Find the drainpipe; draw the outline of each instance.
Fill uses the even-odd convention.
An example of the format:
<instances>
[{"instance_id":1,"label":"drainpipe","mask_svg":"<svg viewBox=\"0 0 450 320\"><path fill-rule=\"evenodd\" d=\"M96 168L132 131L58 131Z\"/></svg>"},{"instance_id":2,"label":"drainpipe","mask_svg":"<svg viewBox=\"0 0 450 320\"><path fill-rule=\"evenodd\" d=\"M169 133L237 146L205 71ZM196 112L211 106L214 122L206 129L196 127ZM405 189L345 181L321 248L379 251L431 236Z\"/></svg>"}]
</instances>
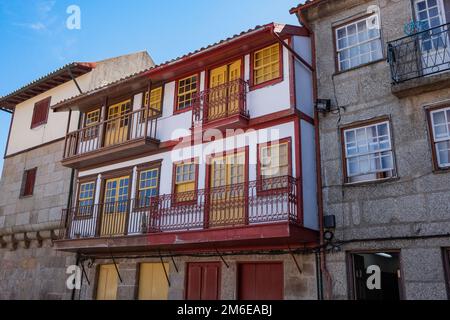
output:
<instances>
[{"instance_id":1,"label":"drainpipe","mask_svg":"<svg viewBox=\"0 0 450 320\"><path fill-rule=\"evenodd\" d=\"M319 114L316 109L314 112L315 135L316 143L316 166L318 202L320 245L323 248L325 241L324 241L323 218L323 199L322 186L320 142L319 119ZM316 68L316 58L315 35L313 30L308 23L302 12L297 9L297 16L302 26L308 30L311 38L312 59L313 69L312 67L313 85L313 93L314 101L316 101L318 97L317 75ZM320 263L320 271L325 275L326 285L326 292L325 299L332 299L332 294L331 277L327 269L326 260L326 252L322 249L320 251L320 258L318 262Z\"/></svg>"}]
</instances>

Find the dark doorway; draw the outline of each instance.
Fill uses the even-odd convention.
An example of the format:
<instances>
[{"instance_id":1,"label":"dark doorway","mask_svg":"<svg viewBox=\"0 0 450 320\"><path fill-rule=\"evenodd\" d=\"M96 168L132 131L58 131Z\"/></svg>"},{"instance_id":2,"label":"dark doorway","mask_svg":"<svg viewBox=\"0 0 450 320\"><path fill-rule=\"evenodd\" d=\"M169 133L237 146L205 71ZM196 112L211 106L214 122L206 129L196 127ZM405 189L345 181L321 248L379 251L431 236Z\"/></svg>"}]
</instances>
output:
<instances>
[{"instance_id":1,"label":"dark doorway","mask_svg":"<svg viewBox=\"0 0 450 320\"><path fill-rule=\"evenodd\" d=\"M401 300L401 284L400 261L400 254L397 252L378 252L376 253L355 253L350 255L352 294L354 299L359 300Z\"/></svg>"}]
</instances>

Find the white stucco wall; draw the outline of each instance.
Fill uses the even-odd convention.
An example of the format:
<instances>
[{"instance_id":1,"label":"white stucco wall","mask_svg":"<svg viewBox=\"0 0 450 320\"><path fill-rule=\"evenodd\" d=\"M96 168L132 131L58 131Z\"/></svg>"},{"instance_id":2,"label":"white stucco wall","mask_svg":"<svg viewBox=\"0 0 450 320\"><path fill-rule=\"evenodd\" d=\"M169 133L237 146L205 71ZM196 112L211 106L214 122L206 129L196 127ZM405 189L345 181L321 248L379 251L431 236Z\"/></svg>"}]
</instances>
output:
<instances>
[{"instance_id":1,"label":"white stucco wall","mask_svg":"<svg viewBox=\"0 0 450 320\"><path fill-rule=\"evenodd\" d=\"M10 138L6 155L10 155L64 137L66 133L69 112L60 112L56 113L51 110L52 106L63 100L79 94L77 87L73 81L69 81L48 91L21 103L16 106L11 131ZM50 108L47 123L33 129L31 129L31 124L33 113L35 103L40 101L51 96ZM91 74L89 73L76 78L81 90L86 91L89 87ZM79 112L72 112L72 118L70 130L76 130L78 124Z\"/></svg>"},{"instance_id":2,"label":"white stucco wall","mask_svg":"<svg viewBox=\"0 0 450 320\"><path fill-rule=\"evenodd\" d=\"M303 64L295 59L294 60L295 74L296 80L295 84L297 108L302 111L306 114L313 118L314 116L314 109L313 86L313 76L312 71ZM295 36L293 39L293 46L296 52L312 66L311 49L311 43L310 38L305 37L301 37Z\"/></svg>"}]
</instances>

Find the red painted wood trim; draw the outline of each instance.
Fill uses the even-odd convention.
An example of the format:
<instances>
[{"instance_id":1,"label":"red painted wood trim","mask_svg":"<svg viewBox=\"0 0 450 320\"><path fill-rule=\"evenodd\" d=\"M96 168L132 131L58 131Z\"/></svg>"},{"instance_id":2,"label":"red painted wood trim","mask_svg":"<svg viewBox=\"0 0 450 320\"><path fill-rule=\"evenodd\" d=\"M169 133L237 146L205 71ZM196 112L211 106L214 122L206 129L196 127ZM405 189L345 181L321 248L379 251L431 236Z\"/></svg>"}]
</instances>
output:
<instances>
[{"instance_id":1,"label":"red painted wood trim","mask_svg":"<svg viewBox=\"0 0 450 320\"><path fill-rule=\"evenodd\" d=\"M264 147L269 147L273 145L277 145L282 144L287 142L288 144L288 175L292 177L292 139L291 137L287 137L282 139L271 141L264 143L257 144L257 180L261 180L262 182L263 178L261 172L261 149ZM271 194L269 193L275 189L266 190L262 190L262 186L258 186L257 189L257 195Z\"/></svg>"},{"instance_id":2,"label":"red painted wood trim","mask_svg":"<svg viewBox=\"0 0 450 320\"><path fill-rule=\"evenodd\" d=\"M185 205L190 203L194 204L197 203L198 184L199 172L199 160L198 156L193 158L187 159L179 161L173 162L172 167L173 165L172 174L172 193L176 198L176 183L175 185L176 177L176 169L177 165L190 163L194 163L195 165L195 179L194 186L195 184L194 191L194 200L190 201L185 201L177 203L174 198L172 202L171 201L172 206L177 205Z\"/></svg>"},{"instance_id":3,"label":"red painted wood trim","mask_svg":"<svg viewBox=\"0 0 450 320\"><path fill-rule=\"evenodd\" d=\"M300 120L295 120L294 123L295 147L296 170L296 174L295 176L297 180L298 201L297 208L297 217L298 221L297 222L301 225L303 225L304 221L303 185L303 177L302 156L302 152L301 129Z\"/></svg>"},{"instance_id":4,"label":"red painted wood trim","mask_svg":"<svg viewBox=\"0 0 450 320\"><path fill-rule=\"evenodd\" d=\"M186 75L181 76L174 80L175 81L174 102L173 111L173 115L175 115L187 112L192 110L193 106L191 104L191 106L181 110L178 109L178 95L179 81L188 77L195 76L197 77L197 92L198 94L201 90L201 71L197 71L197 72L190 73Z\"/></svg>"},{"instance_id":5,"label":"red painted wood trim","mask_svg":"<svg viewBox=\"0 0 450 320\"><path fill-rule=\"evenodd\" d=\"M284 77L283 58L283 52L284 54L283 46L276 41L271 44L255 49L254 50L250 52L250 72L249 91L260 89L264 87L274 85L283 81ZM254 83L254 53L260 50L271 46L275 44L278 44L280 52L279 54L280 58L279 69L280 75L279 77L256 85Z\"/></svg>"}]
</instances>

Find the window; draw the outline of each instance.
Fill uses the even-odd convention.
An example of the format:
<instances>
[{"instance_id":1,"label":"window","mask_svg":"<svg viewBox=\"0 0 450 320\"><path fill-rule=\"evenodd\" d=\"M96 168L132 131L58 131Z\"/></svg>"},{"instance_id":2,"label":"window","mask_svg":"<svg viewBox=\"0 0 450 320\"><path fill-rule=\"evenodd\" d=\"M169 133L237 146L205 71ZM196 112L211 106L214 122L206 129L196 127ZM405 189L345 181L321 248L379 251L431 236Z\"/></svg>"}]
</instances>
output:
<instances>
[{"instance_id":1,"label":"window","mask_svg":"<svg viewBox=\"0 0 450 320\"><path fill-rule=\"evenodd\" d=\"M194 101L194 97L198 90L198 77L199 76L195 75L179 80L177 84L177 97L176 110L184 110L192 106Z\"/></svg>"},{"instance_id":2,"label":"window","mask_svg":"<svg viewBox=\"0 0 450 320\"><path fill-rule=\"evenodd\" d=\"M48 115L50 104L51 99L50 97L35 103L33 113L31 127L32 129L47 123Z\"/></svg>"},{"instance_id":3,"label":"window","mask_svg":"<svg viewBox=\"0 0 450 320\"><path fill-rule=\"evenodd\" d=\"M380 29L372 27L371 22L375 18L372 16L367 18L354 22L348 24L344 26L336 28L335 32L337 51L337 56L339 71L344 71L382 58L382 48L381 44Z\"/></svg>"},{"instance_id":4,"label":"window","mask_svg":"<svg viewBox=\"0 0 450 320\"><path fill-rule=\"evenodd\" d=\"M24 172L22 184L22 189L21 196L24 197L32 196L34 192L35 183L36 179L37 168L32 168L34 169L27 170Z\"/></svg>"},{"instance_id":5,"label":"window","mask_svg":"<svg viewBox=\"0 0 450 320\"><path fill-rule=\"evenodd\" d=\"M138 195L139 207L146 207L150 205L151 198L158 195L159 171L158 167L153 169L146 170L139 172L139 184Z\"/></svg>"},{"instance_id":6,"label":"window","mask_svg":"<svg viewBox=\"0 0 450 320\"><path fill-rule=\"evenodd\" d=\"M280 44L276 44L271 46L255 52L253 55L253 85L258 85L281 77Z\"/></svg>"},{"instance_id":7,"label":"window","mask_svg":"<svg viewBox=\"0 0 450 320\"><path fill-rule=\"evenodd\" d=\"M450 168L450 106L449 108L441 109L431 112L431 121L433 136L433 142L435 150L437 164L439 168Z\"/></svg>"},{"instance_id":8,"label":"window","mask_svg":"<svg viewBox=\"0 0 450 320\"><path fill-rule=\"evenodd\" d=\"M80 184L78 200L78 206L77 215L80 216L90 216L92 213L92 207L94 204L95 186L95 182L86 182L88 183L84 183Z\"/></svg>"},{"instance_id":9,"label":"window","mask_svg":"<svg viewBox=\"0 0 450 320\"><path fill-rule=\"evenodd\" d=\"M175 186L176 202L194 201L195 197L194 193L196 186L196 165L193 161L188 163L183 163L175 165Z\"/></svg>"},{"instance_id":10,"label":"window","mask_svg":"<svg viewBox=\"0 0 450 320\"><path fill-rule=\"evenodd\" d=\"M149 104L150 109L157 110L159 114L160 112L161 114L162 106L162 93L163 89L164 88L160 87L151 90L150 99L150 106ZM148 106L149 102L149 94L147 91L144 96L144 107Z\"/></svg>"},{"instance_id":11,"label":"window","mask_svg":"<svg viewBox=\"0 0 450 320\"><path fill-rule=\"evenodd\" d=\"M260 178L265 180L262 185L262 190L267 190L284 187L287 185L287 180L278 178L276 177L287 177L290 173L290 142L284 142L282 143L272 144L264 146L260 146L259 152L260 162Z\"/></svg>"},{"instance_id":12,"label":"window","mask_svg":"<svg viewBox=\"0 0 450 320\"><path fill-rule=\"evenodd\" d=\"M98 133L98 126L95 125L98 124L100 120L100 109L98 109L93 111L86 113L85 118L85 126L86 130L84 132L84 139L87 140L92 139L97 137Z\"/></svg>"},{"instance_id":13,"label":"window","mask_svg":"<svg viewBox=\"0 0 450 320\"><path fill-rule=\"evenodd\" d=\"M395 176L394 159L391 142L389 122L384 122L361 127L352 128L343 130L345 155L346 183L360 182L387 178Z\"/></svg>"}]
</instances>

